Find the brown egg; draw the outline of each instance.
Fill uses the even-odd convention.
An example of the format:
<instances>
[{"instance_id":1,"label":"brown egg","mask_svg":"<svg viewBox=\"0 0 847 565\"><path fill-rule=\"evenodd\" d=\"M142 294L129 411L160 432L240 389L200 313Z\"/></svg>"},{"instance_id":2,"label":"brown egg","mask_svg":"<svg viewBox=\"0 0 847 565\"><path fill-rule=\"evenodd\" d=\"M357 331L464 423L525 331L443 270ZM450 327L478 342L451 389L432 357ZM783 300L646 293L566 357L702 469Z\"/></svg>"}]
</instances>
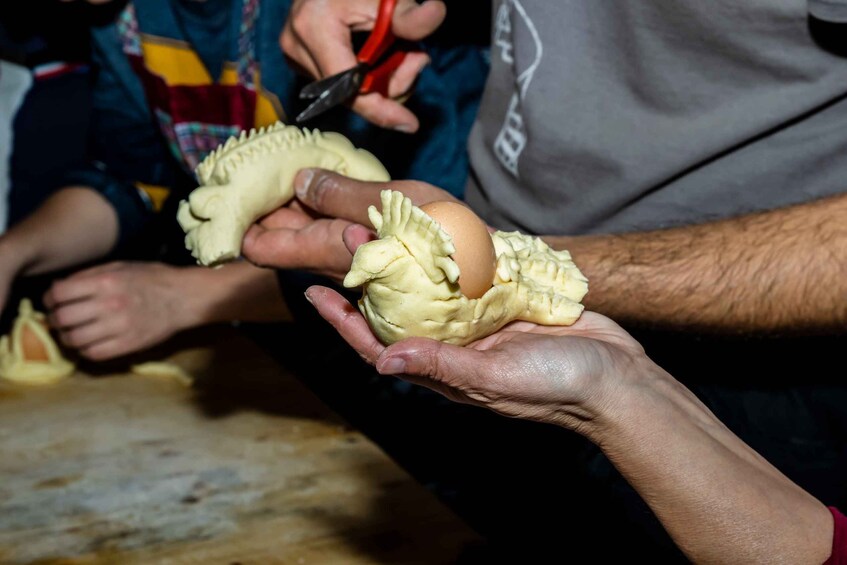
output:
<instances>
[{"instance_id":1,"label":"brown egg","mask_svg":"<svg viewBox=\"0 0 847 565\"><path fill-rule=\"evenodd\" d=\"M439 201L420 206L423 211L432 218L452 237L456 250L452 257L460 269L458 283L463 294L471 299L479 298L492 286L496 269L496 259L494 246L486 225L473 211L461 204L449 201Z\"/></svg>"},{"instance_id":2,"label":"brown egg","mask_svg":"<svg viewBox=\"0 0 847 565\"><path fill-rule=\"evenodd\" d=\"M21 348L24 359L28 361L49 361L49 354L42 340L30 327L30 323L24 323L21 328ZM30 322L34 324L39 322Z\"/></svg>"}]
</instances>

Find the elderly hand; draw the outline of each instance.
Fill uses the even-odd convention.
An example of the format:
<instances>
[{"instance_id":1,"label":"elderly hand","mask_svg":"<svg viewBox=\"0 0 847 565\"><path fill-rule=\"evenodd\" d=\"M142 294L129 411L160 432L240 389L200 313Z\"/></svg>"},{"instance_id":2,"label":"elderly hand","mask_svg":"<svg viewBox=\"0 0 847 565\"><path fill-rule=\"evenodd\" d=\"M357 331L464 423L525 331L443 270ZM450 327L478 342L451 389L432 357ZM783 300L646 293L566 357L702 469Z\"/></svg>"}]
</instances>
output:
<instances>
[{"instance_id":1,"label":"elderly hand","mask_svg":"<svg viewBox=\"0 0 847 565\"><path fill-rule=\"evenodd\" d=\"M585 433L583 426L611 413L610 406L620 396L616 394L626 383L655 373L656 367L646 356L642 346L609 318L586 311L577 323L568 327L541 326L526 322L514 322L492 335L462 348L425 338L410 338L386 347L378 341L357 309L336 292L324 287L315 286L308 289L306 295L319 312L359 354L382 374L393 375L430 388L455 401L482 406L504 415L556 424Z\"/></svg>"},{"instance_id":2,"label":"elderly hand","mask_svg":"<svg viewBox=\"0 0 847 565\"><path fill-rule=\"evenodd\" d=\"M271 213L250 228L244 238L242 252L245 258L260 266L278 268L308 270L340 282L349 270L353 253L358 246L374 238L374 233L364 225L369 225L367 210L370 205L380 206L380 192L386 188L403 192L419 205L438 200L456 200L450 193L426 183L414 181L393 181L385 183L357 181L332 172L319 169L304 169L298 173L294 182L297 199L290 204Z\"/></svg>"},{"instance_id":3,"label":"elderly hand","mask_svg":"<svg viewBox=\"0 0 847 565\"><path fill-rule=\"evenodd\" d=\"M191 288L187 287L179 275L182 269L157 263L125 263L115 262L81 271L54 283L44 297L49 322L57 331L63 345L79 350L84 357L94 360L103 360L138 351L163 341L178 331L190 325Z\"/></svg>"},{"instance_id":4,"label":"elderly hand","mask_svg":"<svg viewBox=\"0 0 847 565\"><path fill-rule=\"evenodd\" d=\"M280 39L282 50L295 63L315 78L323 78L346 70L355 66L357 62L352 46L351 32L373 29L379 5L379 0L294 0ZM370 121L380 126L410 133L418 130L419 122L414 114L392 98L396 98L408 92L418 74L429 61L428 56L421 52L408 54L389 82L389 99L377 93L358 96L352 106L354 110ZM446 10L442 1L428 0L419 5L413 0L399 0L393 17L392 30L398 38L417 41L431 34L444 20Z\"/></svg>"}]
</instances>

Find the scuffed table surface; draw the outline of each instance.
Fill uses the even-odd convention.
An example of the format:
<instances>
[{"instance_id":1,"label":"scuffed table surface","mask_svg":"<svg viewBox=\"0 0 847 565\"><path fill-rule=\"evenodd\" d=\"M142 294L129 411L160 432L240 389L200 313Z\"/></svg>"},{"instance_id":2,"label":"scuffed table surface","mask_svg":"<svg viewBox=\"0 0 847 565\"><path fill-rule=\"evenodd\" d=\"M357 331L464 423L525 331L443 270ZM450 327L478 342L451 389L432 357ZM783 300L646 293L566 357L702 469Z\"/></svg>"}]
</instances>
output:
<instances>
[{"instance_id":1,"label":"scuffed table surface","mask_svg":"<svg viewBox=\"0 0 847 565\"><path fill-rule=\"evenodd\" d=\"M378 563L452 563L480 541L470 529L361 434L349 428L299 382L250 341L228 330L206 334L201 346L183 346L170 358L199 377L193 389L172 379L116 373L94 377L80 373L52 386L31 388L0 382L0 563L283 563L287 564Z\"/></svg>"}]
</instances>

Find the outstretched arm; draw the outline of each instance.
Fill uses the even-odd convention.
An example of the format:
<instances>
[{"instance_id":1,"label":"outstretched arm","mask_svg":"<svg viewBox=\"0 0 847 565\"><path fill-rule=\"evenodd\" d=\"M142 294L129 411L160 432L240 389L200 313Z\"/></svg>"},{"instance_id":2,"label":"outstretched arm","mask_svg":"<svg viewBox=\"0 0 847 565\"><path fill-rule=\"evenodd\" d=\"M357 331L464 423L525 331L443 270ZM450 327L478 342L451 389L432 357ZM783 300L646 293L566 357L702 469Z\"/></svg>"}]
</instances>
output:
<instances>
[{"instance_id":1,"label":"outstretched arm","mask_svg":"<svg viewBox=\"0 0 847 565\"><path fill-rule=\"evenodd\" d=\"M587 426L589 438L600 446L613 463L655 513L673 540L693 563L823 563L830 554L833 535L833 521L828 509L786 477L724 426L693 394L655 365L642 379L642 383L619 396L618 401L598 426Z\"/></svg>"},{"instance_id":2,"label":"outstretched arm","mask_svg":"<svg viewBox=\"0 0 847 565\"><path fill-rule=\"evenodd\" d=\"M552 247L570 250L576 263L590 280L590 291L584 301L588 308L625 322L666 327L737 333L748 331L796 332L842 330L847 319L847 194L810 203L703 224L657 231L613 235L566 237L549 236L544 238Z\"/></svg>"},{"instance_id":3,"label":"outstretched arm","mask_svg":"<svg viewBox=\"0 0 847 565\"><path fill-rule=\"evenodd\" d=\"M555 424L580 432L598 445L649 505L678 546L695 563L822 563L832 551L833 521L827 508L792 482L725 427L692 393L649 359L641 346L611 320L589 311L571 327L544 327L519 321L465 348L419 338L407 339L386 347L379 343L356 308L332 290L313 286L306 295L318 310L360 354L383 374L390 374L433 389L454 400L479 405L505 415Z\"/></svg>"},{"instance_id":4,"label":"outstretched arm","mask_svg":"<svg viewBox=\"0 0 847 565\"><path fill-rule=\"evenodd\" d=\"M127 263L115 262L80 271L63 280L56 281L45 296L44 301L49 310L49 321L58 331L60 339L66 346L78 349L83 356L95 360L102 360L138 351L159 343L179 331L208 324L233 321L276 321L290 318L274 272L256 267L245 262L231 263L216 269L201 267L176 267L158 263Z\"/></svg>"},{"instance_id":5,"label":"outstretched arm","mask_svg":"<svg viewBox=\"0 0 847 565\"><path fill-rule=\"evenodd\" d=\"M847 216L847 194L809 203L715 222L658 231L569 237L544 236L551 247L569 250L579 268L589 278L589 292L583 301L588 308L627 323L670 328L682 328L726 333L763 332L816 332L841 330L847 322ZM368 225L367 205L379 205L379 191L390 188L405 193L417 205L454 198L442 190L422 182L396 181L385 183L365 183L322 170L303 170L295 181L298 201L318 214ZM245 239L245 256L261 264L287 266L284 233L265 229L261 254L253 236ZM347 259L335 269L346 273L351 256L341 250L336 254ZM339 237L332 239L340 246Z\"/></svg>"},{"instance_id":6,"label":"outstretched arm","mask_svg":"<svg viewBox=\"0 0 847 565\"><path fill-rule=\"evenodd\" d=\"M86 188L74 187L61 190L51 196L31 215L14 226L0 237L0 311L4 307L8 289L14 279L20 276L44 273L78 264L104 256L114 247L118 238L118 219L113 207L99 193Z\"/></svg>"}]
</instances>

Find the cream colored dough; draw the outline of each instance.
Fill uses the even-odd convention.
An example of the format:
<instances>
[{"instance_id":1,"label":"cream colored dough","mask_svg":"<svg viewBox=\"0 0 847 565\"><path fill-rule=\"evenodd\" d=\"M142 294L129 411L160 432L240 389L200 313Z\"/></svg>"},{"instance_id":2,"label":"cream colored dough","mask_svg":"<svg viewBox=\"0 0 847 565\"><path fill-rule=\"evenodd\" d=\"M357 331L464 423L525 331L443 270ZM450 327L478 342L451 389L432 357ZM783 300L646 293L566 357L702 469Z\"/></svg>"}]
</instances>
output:
<instances>
[{"instance_id":1,"label":"cream colored dough","mask_svg":"<svg viewBox=\"0 0 847 565\"><path fill-rule=\"evenodd\" d=\"M184 369L175 363L166 361L150 361L131 366L131 372L138 375L164 378L173 380L186 387L191 387L194 381L193 377Z\"/></svg>"},{"instance_id":2,"label":"cream colored dough","mask_svg":"<svg viewBox=\"0 0 847 565\"><path fill-rule=\"evenodd\" d=\"M25 384L50 384L70 375L75 369L74 364L64 358L60 350L47 329L44 314L34 310L29 299L23 299L19 306L19 313L9 334L0 338L0 377L12 381ZM23 345L23 331L29 331L43 347L47 355L48 360L34 360L26 358Z\"/></svg>"},{"instance_id":3,"label":"cream colored dough","mask_svg":"<svg viewBox=\"0 0 847 565\"><path fill-rule=\"evenodd\" d=\"M200 265L215 265L235 259L240 255L242 239L249 226L262 216L283 205L293 197L293 179L300 168L318 167L332 170L360 180L371 181L387 181L389 175L378 159L366 150L358 149L342 134L288 126L278 122L270 127L241 133L240 138L232 137L209 155L197 166L196 173L200 186L180 203L177 218L186 235L185 244Z\"/></svg>"},{"instance_id":4,"label":"cream colored dough","mask_svg":"<svg viewBox=\"0 0 847 565\"><path fill-rule=\"evenodd\" d=\"M359 307L374 332L383 343L390 344L408 337L428 337L461 346L489 335L513 320L523 320L546 325L570 325L578 319L583 309L580 302L588 290L587 280L573 262L568 251L554 251L540 239L515 232L497 232L492 235L497 261L497 267L492 286L482 297L472 300L463 295L458 287L459 268L450 256L455 250L451 237L431 218L400 192L386 190L381 193L382 214L373 206L369 208L369 217L380 238L358 247L344 283L345 287L364 287Z\"/></svg>"}]
</instances>

